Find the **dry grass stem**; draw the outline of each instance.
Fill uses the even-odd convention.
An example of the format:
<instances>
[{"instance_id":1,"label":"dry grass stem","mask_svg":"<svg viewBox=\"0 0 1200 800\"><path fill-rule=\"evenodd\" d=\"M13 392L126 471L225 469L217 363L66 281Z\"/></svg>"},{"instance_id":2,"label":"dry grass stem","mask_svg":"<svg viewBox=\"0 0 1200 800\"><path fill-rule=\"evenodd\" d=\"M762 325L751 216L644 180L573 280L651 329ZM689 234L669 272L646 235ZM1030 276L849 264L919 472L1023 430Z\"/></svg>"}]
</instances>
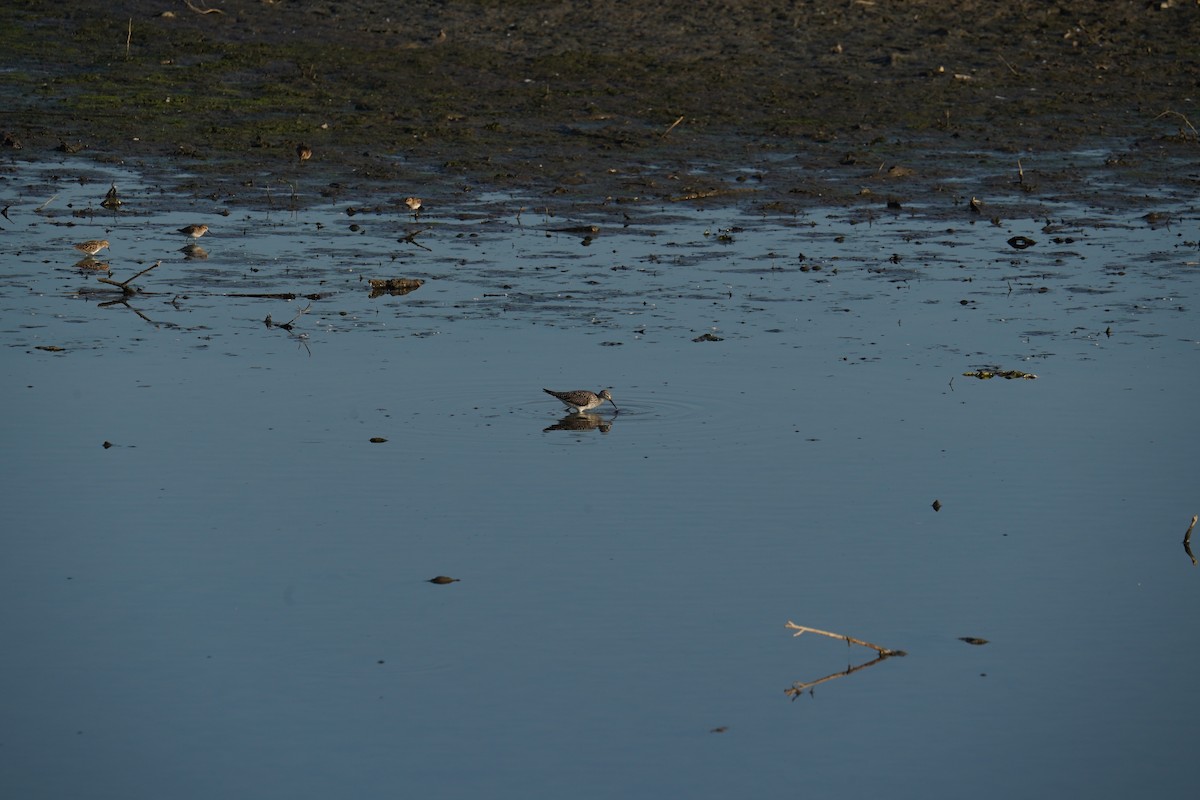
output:
<instances>
[{"instance_id":1,"label":"dry grass stem","mask_svg":"<svg viewBox=\"0 0 1200 800\"><path fill-rule=\"evenodd\" d=\"M662 135L662 138L664 138L677 126L686 118L682 115L674 121L666 130Z\"/></svg>"},{"instance_id":2,"label":"dry grass stem","mask_svg":"<svg viewBox=\"0 0 1200 800\"><path fill-rule=\"evenodd\" d=\"M1200 139L1200 132L1192 124L1188 118L1182 113L1171 110L1167 110L1158 115L1155 119L1160 119L1165 116L1171 115L1176 116L1183 120L1184 124L1191 130L1193 136Z\"/></svg>"},{"instance_id":3,"label":"dry grass stem","mask_svg":"<svg viewBox=\"0 0 1200 800\"><path fill-rule=\"evenodd\" d=\"M221 14L225 13L221 9L211 8L200 8L196 6L189 0L185 0L185 3L188 9L199 14Z\"/></svg>"}]
</instances>

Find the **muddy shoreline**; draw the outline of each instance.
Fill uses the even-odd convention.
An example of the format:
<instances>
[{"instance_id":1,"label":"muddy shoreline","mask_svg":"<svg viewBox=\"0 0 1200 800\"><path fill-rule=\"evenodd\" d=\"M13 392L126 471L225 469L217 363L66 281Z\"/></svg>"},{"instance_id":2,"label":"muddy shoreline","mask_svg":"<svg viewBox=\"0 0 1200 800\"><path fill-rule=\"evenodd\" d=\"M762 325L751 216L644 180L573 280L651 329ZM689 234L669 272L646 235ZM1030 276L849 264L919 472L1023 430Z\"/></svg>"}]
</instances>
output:
<instances>
[{"instance_id":1,"label":"muddy shoreline","mask_svg":"<svg viewBox=\"0 0 1200 800\"><path fill-rule=\"evenodd\" d=\"M118 3L100 10L93 3L15 1L0 11L0 47L10 54L0 82L5 156L30 160L64 151L137 166L175 188L228 205L258 205L286 191L301 202L333 197L396 204L407 194L426 194L445 207L457 192L492 190L600 211L639 201L751 202L768 213L795 213L815 205L918 206L950 216L966 214L971 197L1005 197L1006 213L1033 213L1045 199L1079 199L1140 208L1149 196L1190 197L1200 184L1197 96L1200 71L1200 5L1193 3L989 2L914 0L694 3L648 8L613 2L332 2ZM302 165L295 154L301 142L315 151Z\"/></svg>"}]
</instances>

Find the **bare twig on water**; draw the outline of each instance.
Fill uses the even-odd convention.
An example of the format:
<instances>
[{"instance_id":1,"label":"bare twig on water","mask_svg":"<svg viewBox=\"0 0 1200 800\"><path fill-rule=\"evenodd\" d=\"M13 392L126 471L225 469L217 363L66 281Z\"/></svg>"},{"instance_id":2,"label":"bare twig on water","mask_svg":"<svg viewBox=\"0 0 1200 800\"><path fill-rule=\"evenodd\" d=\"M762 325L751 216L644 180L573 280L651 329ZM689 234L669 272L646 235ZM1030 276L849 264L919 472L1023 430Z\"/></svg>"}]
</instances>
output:
<instances>
[{"instance_id":1,"label":"bare twig on water","mask_svg":"<svg viewBox=\"0 0 1200 800\"><path fill-rule=\"evenodd\" d=\"M126 296L135 293L135 289L129 286L132 281L156 268L163 262L159 260L149 267L137 273L124 281L119 282L105 277L101 277L97 279L99 282L119 287Z\"/></svg>"},{"instance_id":2,"label":"bare twig on water","mask_svg":"<svg viewBox=\"0 0 1200 800\"><path fill-rule=\"evenodd\" d=\"M1157 116L1155 119L1161 119L1162 117L1170 115L1177 116L1183 120L1184 124L1191 130L1194 137L1200 139L1200 132L1192 124L1188 118L1182 113L1171 110L1166 110Z\"/></svg>"},{"instance_id":3,"label":"bare twig on water","mask_svg":"<svg viewBox=\"0 0 1200 800\"><path fill-rule=\"evenodd\" d=\"M908 654L901 650L893 650L862 640L841 634L830 632L796 624L789 620L784 627L797 631L793 636L798 637L805 633L813 633L845 641L848 645L855 644L872 649L879 653L881 657L904 656Z\"/></svg>"},{"instance_id":4,"label":"bare twig on water","mask_svg":"<svg viewBox=\"0 0 1200 800\"><path fill-rule=\"evenodd\" d=\"M280 324L274 323L270 315L266 318L265 323L267 327L276 327L290 332L297 321L312 308L312 303L310 303L298 312L289 322Z\"/></svg>"},{"instance_id":5,"label":"bare twig on water","mask_svg":"<svg viewBox=\"0 0 1200 800\"><path fill-rule=\"evenodd\" d=\"M998 55L999 58L1010 71L1015 75L1019 75L1018 70L1008 61L1001 55Z\"/></svg>"},{"instance_id":6,"label":"bare twig on water","mask_svg":"<svg viewBox=\"0 0 1200 800\"><path fill-rule=\"evenodd\" d=\"M1024 176L1023 167L1020 159L1017 160L1018 172L1018 183L1023 185L1024 181Z\"/></svg>"},{"instance_id":7,"label":"bare twig on water","mask_svg":"<svg viewBox=\"0 0 1200 800\"><path fill-rule=\"evenodd\" d=\"M663 133L661 138L666 138L667 135L676 127L684 121L685 117L682 115L674 121Z\"/></svg>"},{"instance_id":8,"label":"bare twig on water","mask_svg":"<svg viewBox=\"0 0 1200 800\"><path fill-rule=\"evenodd\" d=\"M55 194L51 196L39 206L35 209L35 213L41 212L44 209L59 196Z\"/></svg>"}]
</instances>

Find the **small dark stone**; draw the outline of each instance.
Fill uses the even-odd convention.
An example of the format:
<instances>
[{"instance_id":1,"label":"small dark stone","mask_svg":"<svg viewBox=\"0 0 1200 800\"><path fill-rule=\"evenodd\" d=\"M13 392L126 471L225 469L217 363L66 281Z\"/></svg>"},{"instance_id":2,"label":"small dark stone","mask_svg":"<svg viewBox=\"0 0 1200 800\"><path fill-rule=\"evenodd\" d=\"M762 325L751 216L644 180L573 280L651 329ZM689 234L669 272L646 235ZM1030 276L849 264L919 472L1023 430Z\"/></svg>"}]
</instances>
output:
<instances>
[{"instance_id":1,"label":"small dark stone","mask_svg":"<svg viewBox=\"0 0 1200 800\"><path fill-rule=\"evenodd\" d=\"M461 579L452 578L444 575L440 575L428 580L430 583L442 585L458 581Z\"/></svg>"},{"instance_id":2,"label":"small dark stone","mask_svg":"<svg viewBox=\"0 0 1200 800\"><path fill-rule=\"evenodd\" d=\"M939 512L942 505L939 500L935 499L936 500L932 503L932 507L935 512Z\"/></svg>"},{"instance_id":3,"label":"small dark stone","mask_svg":"<svg viewBox=\"0 0 1200 800\"><path fill-rule=\"evenodd\" d=\"M373 437L368 440L372 443L385 443L389 440L383 437Z\"/></svg>"},{"instance_id":4,"label":"small dark stone","mask_svg":"<svg viewBox=\"0 0 1200 800\"><path fill-rule=\"evenodd\" d=\"M104 449L108 449L114 446L111 442L107 441L104 441L102 445Z\"/></svg>"},{"instance_id":5,"label":"small dark stone","mask_svg":"<svg viewBox=\"0 0 1200 800\"><path fill-rule=\"evenodd\" d=\"M969 644L976 646L981 646L987 644L988 640L980 638L974 637L959 637L960 640Z\"/></svg>"}]
</instances>

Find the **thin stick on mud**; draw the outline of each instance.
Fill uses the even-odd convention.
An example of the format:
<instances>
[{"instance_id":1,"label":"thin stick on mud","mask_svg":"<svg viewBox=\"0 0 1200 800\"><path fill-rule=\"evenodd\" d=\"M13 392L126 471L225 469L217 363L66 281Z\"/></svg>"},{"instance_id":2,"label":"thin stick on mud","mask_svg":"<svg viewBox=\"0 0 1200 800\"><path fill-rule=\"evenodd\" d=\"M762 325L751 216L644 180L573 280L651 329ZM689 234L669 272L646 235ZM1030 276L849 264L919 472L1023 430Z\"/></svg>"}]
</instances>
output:
<instances>
[{"instance_id":1,"label":"thin stick on mud","mask_svg":"<svg viewBox=\"0 0 1200 800\"><path fill-rule=\"evenodd\" d=\"M126 46L126 54L125 56L127 60L129 59L132 33L132 18L130 17L128 21L127 37Z\"/></svg>"},{"instance_id":2,"label":"thin stick on mud","mask_svg":"<svg viewBox=\"0 0 1200 800\"><path fill-rule=\"evenodd\" d=\"M149 267L137 273L124 281L119 282L103 277L97 279L99 282L115 286L121 289L125 295L134 294L134 289L129 287L130 283L137 278L147 273L161 265L162 261L159 260Z\"/></svg>"},{"instance_id":3,"label":"thin stick on mud","mask_svg":"<svg viewBox=\"0 0 1200 800\"><path fill-rule=\"evenodd\" d=\"M662 134L662 138L666 138L669 133L685 119L685 116L681 116L672 123Z\"/></svg>"},{"instance_id":4,"label":"thin stick on mud","mask_svg":"<svg viewBox=\"0 0 1200 800\"><path fill-rule=\"evenodd\" d=\"M1018 170L1018 183L1023 185L1024 181L1024 176L1023 167L1020 159L1017 160Z\"/></svg>"},{"instance_id":5,"label":"thin stick on mud","mask_svg":"<svg viewBox=\"0 0 1200 800\"><path fill-rule=\"evenodd\" d=\"M806 626L799 625L789 620L784 627L798 631L793 636L798 637L805 633L813 633L845 641L847 645L856 644L874 650L884 657L899 656L907 655L906 651L889 649L869 642L845 635L813 628Z\"/></svg>"}]
</instances>

